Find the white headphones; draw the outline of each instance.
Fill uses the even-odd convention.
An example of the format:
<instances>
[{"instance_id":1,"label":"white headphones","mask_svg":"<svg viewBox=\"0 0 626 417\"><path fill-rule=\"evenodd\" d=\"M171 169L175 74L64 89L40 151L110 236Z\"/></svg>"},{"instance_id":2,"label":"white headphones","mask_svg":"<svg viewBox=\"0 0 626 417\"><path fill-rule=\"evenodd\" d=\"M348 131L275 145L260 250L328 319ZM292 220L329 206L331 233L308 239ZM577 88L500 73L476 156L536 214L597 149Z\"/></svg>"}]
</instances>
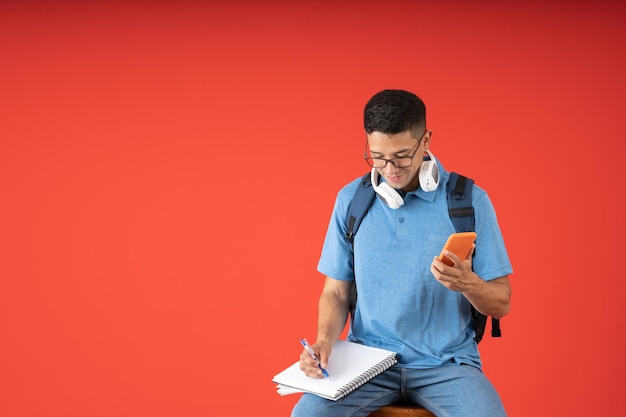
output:
<instances>
[{"instance_id":1,"label":"white headphones","mask_svg":"<svg viewBox=\"0 0 626 417\"><path fill-rule=\"evenodd\" d=\"M419 184L422 189L426 192L430 192L434 191L438 188L439 182L439 169L436 161L434 156L430 151L426 150L426 152L428 155L428 159L424 158L419 170Z\"/></svg>"},{"instance_id":2,"label":"white headphones","mask_svg":"<svg viewBox=\"0 0 626 417\"><path fill-rule=\"evenodd\" d=\"M419 184L423 191L428 192L434 191L438 188L439 182L439 171L437 163L434 156L430 151L426 150L428 157L425 156L418 173L419 177ZM404 204L404 199L395 189L385 182L378 184L379 176L379 171L374 167L371 172L371 183L374 190L379 197L392 209L397 209Z\"/></svg>"},{"instance_id":3,"label":"white headphones","mask_svg":"<svg viewBox=\"0 0 626 417\"><path fill-rule=\"evenodd\" d=\"M393 209L397 209L405 203L401 195L392 187L388 183L384 182L378 185L379 174L378 170L374 167L371 172L371 183L373 188L376 193L386 204L388 206Z\"/></svg>"}]
</instances>

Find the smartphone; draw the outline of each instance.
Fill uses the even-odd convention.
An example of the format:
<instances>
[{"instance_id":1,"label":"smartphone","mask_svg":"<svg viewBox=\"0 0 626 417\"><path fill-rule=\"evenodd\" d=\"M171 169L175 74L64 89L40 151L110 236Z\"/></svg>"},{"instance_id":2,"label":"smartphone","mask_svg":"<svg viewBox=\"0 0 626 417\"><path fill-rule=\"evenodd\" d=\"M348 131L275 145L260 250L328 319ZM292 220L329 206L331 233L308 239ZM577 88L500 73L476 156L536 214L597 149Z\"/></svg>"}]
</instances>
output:
<instances>
[{"instance_id":1,"label":"smartphone","mask_svg":"<svg viewBox=\"0 0 626 417\"><path fill-rule=\"evenodd\" d=\"M460 233L454 233L450 235L439 256L440 260L447 265L452 266L454 265L452 261L443 254L447 250L453 253L462 259L465 259L468 255L476 238L476 232L462 232Z\"/></svg>"}]
</instances>

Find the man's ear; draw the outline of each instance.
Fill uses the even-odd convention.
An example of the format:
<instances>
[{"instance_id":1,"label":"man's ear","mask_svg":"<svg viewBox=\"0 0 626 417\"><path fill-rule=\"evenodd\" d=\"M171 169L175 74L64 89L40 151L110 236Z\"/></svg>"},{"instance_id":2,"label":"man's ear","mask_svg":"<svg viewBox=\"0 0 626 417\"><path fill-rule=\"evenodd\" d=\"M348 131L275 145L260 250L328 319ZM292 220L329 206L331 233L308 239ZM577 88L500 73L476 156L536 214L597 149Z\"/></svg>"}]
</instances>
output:
<instances>
[{"instance_id":1,"label":"man's ear","mask_svg":"<svg viewBox=\"0 0 626 417\"><path fill-rule=\"evenodd\" d=\"M423 150L425 151L429 149L430 144L432 135L432 131L428 130L425 133L422 138L423 144Z\"/></svg>"}]
</instances>

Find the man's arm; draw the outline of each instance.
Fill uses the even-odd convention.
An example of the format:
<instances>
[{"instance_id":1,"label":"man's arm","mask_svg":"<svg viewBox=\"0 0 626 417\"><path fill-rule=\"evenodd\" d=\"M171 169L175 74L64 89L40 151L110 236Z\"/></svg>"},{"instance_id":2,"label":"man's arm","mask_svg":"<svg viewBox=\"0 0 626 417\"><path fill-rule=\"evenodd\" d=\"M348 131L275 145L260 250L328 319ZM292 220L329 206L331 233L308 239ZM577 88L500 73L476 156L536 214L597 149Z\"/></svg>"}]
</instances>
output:
<instances>
[{"instance_id":1,"label":"man's arm","mask_svg":"<svg viewBox=\"0 0 626 417\"><path fill-rule=\"evenodd\" d=\"M504 276L488 281L482 280L472 269L472 260L473 248L466 259L462 260L452 253L447 251L446 256L454 262L453 266L446 265L435 257L431 266L431 271L438 281L449 289L455 291L461 292L476 309L483 314L497 318L505 316L509 311L510 307L511 289L508 276Z\"/></svg>"},{"instance_id":2,"label":"man's arm","mask_svg":"<svg viewBox=\"0 0 626 417\"><path fill-rule=\"evenodd\" d=\"M320 360L322 367L326 367L333 347L345 327L348 316L350 295L352 282L338 280L327 276L319 301L317 341L311 346ZM310 357L304 349L300 356L300 367L308 376L319 377L323 376L317 365Z\"/></svg>"},{"instance_id":3,"label":"man's arm","mask_svg":"<svg viewBox=\"0 0 626 417\"><path fill-rule=\"evenodd\" d=\"M333 346L343 330L346 323L349 311L349 304L352 282L338 280L327 276L322 293L319 300L319 305L317 343L323 342Z\"/></svg>"},{"instance_id":4,"label":"man's arm","mask_svg":"<svg viewBox=\"0 0 626 417\"><path fill-rule=\"evenodd\" d=\"M488 281L482 279L473 273L476 277L475 284L462 293L478 311L485 315L492 316L498 319L504 316L509 312L510 306L511 289L508 276L501 277Z\"/></svg>"}]
</instances>

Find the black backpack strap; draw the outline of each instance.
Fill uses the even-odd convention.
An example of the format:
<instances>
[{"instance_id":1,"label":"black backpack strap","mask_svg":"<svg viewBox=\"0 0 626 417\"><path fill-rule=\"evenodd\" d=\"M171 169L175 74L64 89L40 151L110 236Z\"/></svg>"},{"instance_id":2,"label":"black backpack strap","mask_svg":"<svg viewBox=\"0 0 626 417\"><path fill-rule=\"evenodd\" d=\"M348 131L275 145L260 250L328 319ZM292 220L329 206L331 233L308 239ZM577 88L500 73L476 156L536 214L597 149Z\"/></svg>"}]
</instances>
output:
<instances>
[{"instance_id":1,"label":"black backpack strap","mask_svg":"<svg viewBox=\"0 0 626 417\"><path fill-rule=\"evenodd\" d=\"M363 176L361 181L348 208L346 219L346 238L351 244L363 218L367 212L374 198L375 194L373 187L371 185L371 174L369 172Z\"/></svg>"},{"instance_id":2,"label":"black backpack strap","mask_svg":"<svg viewBox=\"0 0 626 417\"><path fill-rule=\"evenodd\" d=\"M492 331L491 333L492 337L501 337L500 320L493 317L491 317L492 325Z\"/></svg>"}]
</instances>

